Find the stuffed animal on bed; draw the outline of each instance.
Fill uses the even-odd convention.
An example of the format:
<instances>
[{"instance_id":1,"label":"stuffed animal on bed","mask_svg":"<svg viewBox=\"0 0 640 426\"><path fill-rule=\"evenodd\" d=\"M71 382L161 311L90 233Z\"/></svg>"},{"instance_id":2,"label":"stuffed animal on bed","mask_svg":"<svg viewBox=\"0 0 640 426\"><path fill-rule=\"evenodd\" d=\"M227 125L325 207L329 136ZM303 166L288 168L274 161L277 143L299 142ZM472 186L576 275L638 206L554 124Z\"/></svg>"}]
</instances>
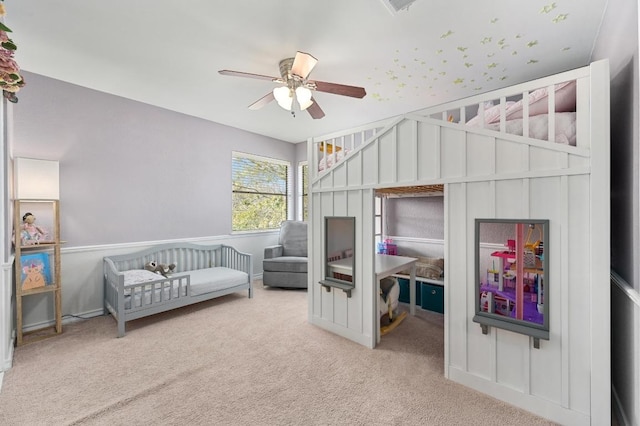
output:
<instances>
[{"instance_id":1,"label":"stuffed animal on bed","mask_svg":"<svg viewBox=\"0 0 640 426\"><path fill-rule=\"evenodd\" d=\"M174 270L176 266L174 263L168 265L156 262L157 261L150 261L145 264L145 269L152 272L160 274L166 277L171 274Z\"/></svg>"}]
</instances>

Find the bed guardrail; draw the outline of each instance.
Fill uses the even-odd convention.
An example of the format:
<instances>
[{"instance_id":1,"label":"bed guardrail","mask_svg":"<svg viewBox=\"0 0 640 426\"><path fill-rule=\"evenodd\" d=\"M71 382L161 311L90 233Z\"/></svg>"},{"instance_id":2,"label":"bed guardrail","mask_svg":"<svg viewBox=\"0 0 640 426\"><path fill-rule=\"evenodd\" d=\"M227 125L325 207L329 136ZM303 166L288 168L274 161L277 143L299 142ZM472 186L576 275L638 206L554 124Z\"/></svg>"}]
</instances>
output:
<instances>
[{"instance_id":1,"label":"bed guardrail","mask_svg":"<svg viewBox=\"0 0 640 426\"><path fill-rule=\"evenodd\" d=\"M356 150L373 141L380 136L388 124L403 118L428 119L437 120L445 126L459 127L464 125L465 130L477 132L497 137L524 138L528 140L551 141L589 149L590 141L586 123L590 123L590 66L580 68L470 97L423 109L410 114L363 127L310 139L309 159L311 181L342 162Z\"/></svg>"}]
</instances>

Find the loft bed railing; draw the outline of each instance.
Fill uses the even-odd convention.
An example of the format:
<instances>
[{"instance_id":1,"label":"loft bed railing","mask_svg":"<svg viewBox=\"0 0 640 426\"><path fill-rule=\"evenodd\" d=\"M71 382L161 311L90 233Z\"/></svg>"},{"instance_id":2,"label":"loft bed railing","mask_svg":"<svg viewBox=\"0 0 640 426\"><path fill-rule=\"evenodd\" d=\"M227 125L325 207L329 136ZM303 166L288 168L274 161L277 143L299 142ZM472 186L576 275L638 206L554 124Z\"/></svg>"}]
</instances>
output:
<instances>
[{"instance_id":1,"label":"loft bed railing","mask_svg":"<svg viewBox=\"0 0 640 426\"><path fill-rule=\"evenodd\" d=\"M569 71L420 110L412 113L364 126L310 139L308 155L311 174L311 182L384 134L403 119L440 123L444 126L462 129L503 139L526 141L552 141L589 150L590 95L589 90L590 66Z\"/></svg>"}]
</instances>

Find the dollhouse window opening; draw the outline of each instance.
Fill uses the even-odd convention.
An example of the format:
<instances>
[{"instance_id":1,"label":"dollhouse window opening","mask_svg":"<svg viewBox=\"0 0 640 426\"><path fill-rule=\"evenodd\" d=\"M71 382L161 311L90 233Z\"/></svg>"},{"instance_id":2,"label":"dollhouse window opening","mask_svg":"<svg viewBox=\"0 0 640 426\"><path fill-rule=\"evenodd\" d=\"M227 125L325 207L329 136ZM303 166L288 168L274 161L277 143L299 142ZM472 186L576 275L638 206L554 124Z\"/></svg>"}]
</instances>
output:
<instances>
[{"instance_id":1,"label":"dollhouse window opening","mask_svg":"<svg viewBox=\"0 0 640 426\"><path fill-rule=\"evenodd\" d=\"M476 313L472 321L479 323L484 334L488 334L488 327L492 326L528 335L533 338L534 347L539 348L539 339L549 340L548 263L549 259L545 242L549 240L549 221L528 219L476 219L475 237L476 265ZM505 238L504 242L495 241L496 238Z\"/></svg>"}]
</instances>

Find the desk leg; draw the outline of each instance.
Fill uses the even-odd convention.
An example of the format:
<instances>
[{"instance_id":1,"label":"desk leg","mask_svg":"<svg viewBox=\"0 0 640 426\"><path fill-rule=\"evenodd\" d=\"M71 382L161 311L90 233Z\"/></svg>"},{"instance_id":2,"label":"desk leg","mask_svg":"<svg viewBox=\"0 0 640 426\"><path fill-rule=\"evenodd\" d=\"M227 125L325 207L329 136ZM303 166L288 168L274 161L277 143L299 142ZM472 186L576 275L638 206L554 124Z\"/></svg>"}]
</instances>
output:
<instances>
[{"instance_id":1,"label":"desk leg","mask_svg":"<svg viewBox=\"0 0 640 426\"><path fill-rule=\"evenodd\" d=\"M415 263L411 266L410 279L409 285L410 287L409 291L410 293L410 313L411 315L415 315L416 300L416 290L415 286L416 282L415 278L416 276L416 268Z\"/></svg>"}]
</instances>

